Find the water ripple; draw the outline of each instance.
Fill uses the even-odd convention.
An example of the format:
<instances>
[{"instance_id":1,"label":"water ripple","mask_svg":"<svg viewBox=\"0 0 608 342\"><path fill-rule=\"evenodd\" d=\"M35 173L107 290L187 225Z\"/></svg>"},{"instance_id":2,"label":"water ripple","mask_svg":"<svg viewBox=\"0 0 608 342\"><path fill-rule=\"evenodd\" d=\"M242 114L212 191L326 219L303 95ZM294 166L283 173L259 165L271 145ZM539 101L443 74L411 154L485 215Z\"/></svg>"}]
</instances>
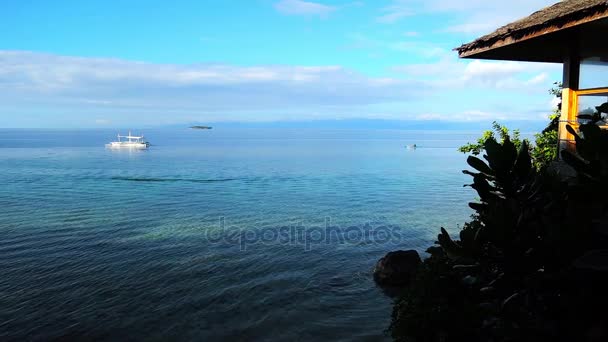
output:
<instances>
[{"instance_id":1,"label":"water ripple","mask_svg":"<svg viewBox=\"0 0 608 342\"><path fill-rule=\"evenodd\" d=\"M166 140L146 153L111 153L101 147L109 135L99 135L100 146L65 147L72 141L83 142L100 133L46 133L45 137L65 139L49 147L41 142L30 148L0 149L0 270L0 340L242 340L245 335L250 340L386 340L383 330L388 326L392 302L373 284L371 272L375 262L389 250L413 248L422 250L435 240L439 225L451 229L468 218L470 212L466 203L472 199L470 188L461 188L469 179L459 172L467 163L455 150L431 148L404 152L405 139L424 145L437 144L420 136L400 139L289 139L288 143L259 137L255 139L207 139L197 132L183 145L171 146L172 137L160 135L154 141ZM322 242L305 247L301 242L255 241L243 248L237 240L211 241L208 232L244 232L255 234L278 231L283 227L323 228L328 221L331 228L387 227L402 234L400 240L380 244L372 241Z\"/></svg>"},{"instance_id":2,"label":"water ripple","mask_svg":"<svg viewBox=\"0 0 608 342\"><path fill-rule=\"evenodd\" d=\"M123 177L115 176L110 178L114 180L119 180L137 182L183 182L202 183L225 182L239 180L235 178L203 179L198 179L176 178L161 178L139 177Z\"/></svg>"}]
</instances>

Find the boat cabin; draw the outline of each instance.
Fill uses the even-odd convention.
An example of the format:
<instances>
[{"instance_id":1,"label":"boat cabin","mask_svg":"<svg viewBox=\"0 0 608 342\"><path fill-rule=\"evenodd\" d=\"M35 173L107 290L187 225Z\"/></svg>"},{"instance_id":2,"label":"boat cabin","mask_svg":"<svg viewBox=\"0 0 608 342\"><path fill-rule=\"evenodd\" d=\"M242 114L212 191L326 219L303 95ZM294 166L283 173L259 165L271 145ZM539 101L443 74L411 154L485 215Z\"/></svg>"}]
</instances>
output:
<instances>
[{"instance_id":1,"label":"boat cabin","mask_svg":"<svg viewBox=\"0 0 608 342\"><path fill-rule=\"evenodd\" d=\"M598 114L605 117L608 113L602 110L608 106L608 35L608 0L564 0L500 28L493 32L455 49L461 58L518 61L563 63L563 73L562 111L559 127L559 149L574 149L574 137L566 129L567 124L577 128L589 115ZM607 120L597 123L608 128ZM602 104L607 104L599 109Z\"/></svg>"}]
</instances>

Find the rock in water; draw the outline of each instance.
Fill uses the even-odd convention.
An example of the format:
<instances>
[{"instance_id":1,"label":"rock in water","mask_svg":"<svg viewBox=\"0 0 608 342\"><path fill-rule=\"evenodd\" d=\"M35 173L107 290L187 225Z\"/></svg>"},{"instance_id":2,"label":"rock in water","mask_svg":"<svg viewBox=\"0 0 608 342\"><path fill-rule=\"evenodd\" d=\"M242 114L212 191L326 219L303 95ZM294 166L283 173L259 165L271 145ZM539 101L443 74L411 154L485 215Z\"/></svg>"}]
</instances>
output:
<instances>
[{"instance_id":1,"label":"rock in water","mask_svg":"<svg viewBox=\"0 0 608 342\"><path fill-rule=\"evenodd\" d=\"M379 285L388 286L401 286L409 284L415 275L418 268L421 263L421 259L417 251L413 250L400 250L398 251L390 252L378 261L374 270L374 279Z\"/></svg>"}]
</instances>

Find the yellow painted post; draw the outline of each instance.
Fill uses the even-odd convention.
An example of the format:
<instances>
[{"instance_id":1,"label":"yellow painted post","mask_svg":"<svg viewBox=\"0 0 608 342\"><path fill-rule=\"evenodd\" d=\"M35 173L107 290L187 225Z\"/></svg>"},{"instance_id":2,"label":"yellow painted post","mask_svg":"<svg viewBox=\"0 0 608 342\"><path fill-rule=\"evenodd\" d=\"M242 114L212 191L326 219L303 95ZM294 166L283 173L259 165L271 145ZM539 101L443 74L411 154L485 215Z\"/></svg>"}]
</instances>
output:
<instances>
[{"instance_id":1,"label":"yellow painted post","mask_svg":"<svg viewBox=\"0 0 608 342\"><path fill-rule=\"evenodd\" d=\"M559 152L563 149L575 149L574 137L566 131L566 126L569 124L576 127L576 116L578 111L577 94L579 87L580 64L580 60L573 50L573 53L564 60L563 67L562 111L558 130L559 147L558 145Z\"/></svg>"},{"instance_id":2,"label":"yellow painted post","mask_svg":"<svg viewBox=\"0 0 608 342\"><path fill-rule=\"evenodd\" d=\"M566 126L570 125L577 129L577 120L576 116L578 111L578 104L576 91L569 88L564 88L562 91L562 112L560 117L559 132L560 150L565 149L574 149L574 136L566 131Z\"/></svg>"}]
</instances>

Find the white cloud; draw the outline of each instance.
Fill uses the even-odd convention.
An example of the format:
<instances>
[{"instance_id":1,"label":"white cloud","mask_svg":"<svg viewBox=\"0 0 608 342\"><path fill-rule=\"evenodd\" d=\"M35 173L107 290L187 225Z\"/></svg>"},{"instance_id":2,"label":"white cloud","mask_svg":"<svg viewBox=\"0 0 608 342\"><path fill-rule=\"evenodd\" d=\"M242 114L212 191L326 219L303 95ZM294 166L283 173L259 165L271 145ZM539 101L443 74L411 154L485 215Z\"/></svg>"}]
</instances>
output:
<instances>
[{"instance_id":1,"label":"white cloud","mask_svg":"<svg viewBox=\"0 0 608 342\"><path fill-rule=\"evenodd\" d=\"M465 80L476 79L493 79L503 78L524 71L524 65L521 63L508 61L506 62L490 62L478 60L473 60L467 64L464 70L463 77Z\"/></svg>"},{"instance_id":2,"label":"white cloud","mask_svg":"<svg viewBox=\"0 0 608 342\"><path fill-rule=\"evenodd\" d=\"M68 91L84 84L102 85L106 83L123 82L117 85L128 86L132 83L143 81L148 85L160 85L168 87L241 84L265 82L294 82L316 80L326 74L339 74L345 71L339 66L263 66L241 67L219 64L186 65L168 64L156 64L116 59L75 57L19 51L0 51L0 76L6 82L14 78L14 87L45 92L55 92Z\"/></svg>"},{"instance_id":3,"label":"white cloud","mask_svg":"<svg viewBox=\"0 0 608 342\"><path fill-rule=\"evenodd\" d=\"M354 33L347 36L350 42L341 48L350 49L372 50L372 53L378 54L378 51L387 50L392 50L407 53L419 57L430 58L434 58L446 56L454 56L453 52L437 45L417 38L418 34L417 32L408 32L403 35L411 39L404 40L386 41L372 38L360 33Z\"/></svg>"},{"instance_id":4,"label":"white cloud","mask_svg":"<svg viewBox=\"0 0 608 342\"><path fill-rule=\"evenodd\" d=\"M471 0L465 1L443 0L425 0L420 2L426 3L426 8L430 10L447 12L452 11L475 11L482 10L493 11L496 13L505 13L511 15L529 14L541 8L554 4L556 0L512 0L508 2L497 0ZM417 1L406 0L401 2L413 3Z\"/></svg>"},{"instance_id":5,"label":"white cloud","mask_svg":"<svg viewBox=\"0 0 608 342\"><path fill-rule=\"evenodd\" d=\"M502 113L498 113L485 111L476 109L472 109L456 113L451 113L450 115L435 113L427 113L415 116L417 120L431 121L441 121L464 122L489 121L498 120L506 120L510 117Z\"/></svg>"},{"instance_id":6,"label":"white cloud","mask_svg":"<svg viewBox=\"0 0 608 342\"><path fill-rule=\"evenodd\" d=\"M550 97L547 90L552 86L552 82L561 76L561 66L557 64L529 63L494 61L463 60L453 56L444 56L431 63L412 64L394 67L395 74L425 82L427 89L433 89L423 97L427 101L424 114L415 117L421 120L481 121L502 120L545 120L554 107L548 105ZM450 107L451 111L445 109Z\"/></svg>"},{"instance_id":7,"label":"white cloud","mask_svg":"<svg viewBox=\"0 0 608 342\"><path fill-rule=\"evenodd\" d=\"M428 113L419 115L416 117L418 120L431 121L445 121L464 122L485 121L500 120L504 120L508 118L504 114L494 113L475 109L473 110L468 110L458 113L447 116L445 114L433 113Z\"/></svg>"},{"instance_id":8,"label":"white cloud","mask_svg":"<svg viewBox=\"0 0 608 342\"><path fill-rule=\"evenodd\" d=\"M492 113L480 110L468 110L463 113L459 117L466 121L473 121L496 120L504 120L508 118L503 114L496 113Z\"/></svg>"},{"instance_id":9,"label":"white cloud","mask_svg":"<svg viewBox=\"0 0 608 342\"><path fill-rule=\"evenodd\" d=\"M548 81L548 73L544 72L541 73L533 77L526 81L526 84L531 85L537 85L545 83Z\"/></svg>"},{"instance_id":10,"label":"white cloud","mask_svg":"<svg viewBox=\"0 0 608 342\"><path fill-rule=\"evenodd\" d=\"M458 33L473 34L485 32L485 33L489 33L494 30L508 22L508 20L499 19L499 18L494 17L490 20L479 21L475 19L467 18L465 23L458 24L452 25L445 28L446 32Z\"/></svg>"},{"instance_id":11,"label":"white cloud","mask_svg":"<svg viewBox=\"0 0 608 342\"><path fill-rule=\"evenodd\" d=\"M455 60L452 58L442 58L434 62L428 63L413 63L411 64L393 67L393 70L398 73L403 73L409 77L420 78L427 78L429 77L451 79L459 75L464 67L465 63L461 61Z\"/></svg>"},{"instance_id":12,"label":"white cloud","mask_svg":"<svg viewBox=\"0 0 608 342\"><path fill-rule=\"evenodd\" d=\"M426 113L424 114L420 114L416 116L416 119L419 120L427 121L436 120L440 120L444 118L444 115L436 113Z\"/></svg>"},{"instance_id":13,"label":"white cloud","mask_svg":"<svg viewBox=\"0 0 608 342\"><path fill-rule=\"evenodd\" d=\"M392 68L398 73L402 73L408 77L423 80L429 80L434 83L441 84L447 87L456 87L475 86L498 89L508 89L520 92L527 92L534 89L544 90L551 86L551 79L559 78L561 66L557 64L533 63L528 63L505 61L486 61L476 60L470 61L458 59L454 56L444 55L434 62L399 66Z\"/></svg>"},{"instance_id":14,"label":"white cloud","mask_svg":"<svg viewBox=\"0 0 608 342\"><path fill-rule=\"evenodd\" d=\"M290 15L294 15L317 16L324 17L336 10L336 7L325 5L315 2L299 0L281 0L275 4L275 9L283 14Z\"/></svg>"},{"instance_id":15,"label":"white cloud","mask_svg":"<svg viewBox=\"0 0 608 342\"><path fill-rule=\"evenodd\" d=\"M381 23L394 23L410 16L420 14L429 15L440 13L449 13L455 18L445 22L443 27L439 27L438 31L456 32L470 34L486 33L510 22L528 15L541 8L553 4L557 0L514 0L510 1L496 0L471 0L465 1L443 0L393 0L390 5L385 7L376 19Z\"/></svg>"},{"instance_id":16,"label":"white cloud","mask_svg":"<svg viewBox=\"0 0 608 342\"><path fill-rule=\"evenodd\" d=\"M58 113L69 124L77 121L81 124L112 125L133 122L145 124L173 123L191 121L268 121L296 119L381 118L468 121L488 120L507 116L511 118L529 118L548 108L549 96L546 91L559 72L559 66L527 63L472 61L459 60L454 56L442 56L432 63L395 67L391 77L370 77L339 66L290 66L282 65L240 66L221 64L182 65L149 63L116 59L75 57L20 51L0 51L0 113L37 113L38 117ZM0 125L15 125L7 117L0 115Z\"/></svg>"},{"instance_id":17,"label":"white cloud","mask_svg":"<svg viewBox=\"0 0 608 342\"><path fill-rule=\"evenodd\" d=\"M349 115L350 108L394 101L406 101L417 93L424 85L412 80L368 77L340 66L253 66L247 67L218 64L185 65L148 63L116 59L75 57L20 51L0 51L0 107L55 107L61 110L69 109L82 112L104 110L98 115L113 111L136 114L181 113L212 116L217 120L221 119L250 121L259 119L255 111L264 111L267 119L275 112L281 112L283 116L297 113L306 119L309 112L315 111L328 115ZM115 117L108 117L115 123Z\"/></svg>"},{"instance_id":18,"label":"white cloud","mask_svg":"<svg viewBox=\"0 0 608 342\"><path fill-rule=\"evenodd\" d=\"M394 1L394 3L390 5L383 8L382 10L383 14L377 17L377 21L381 23L390 24L397 22L403 19L411 16L416 13L408 6L404 6L402 1Z\"/></svg>"}]
</instances>

